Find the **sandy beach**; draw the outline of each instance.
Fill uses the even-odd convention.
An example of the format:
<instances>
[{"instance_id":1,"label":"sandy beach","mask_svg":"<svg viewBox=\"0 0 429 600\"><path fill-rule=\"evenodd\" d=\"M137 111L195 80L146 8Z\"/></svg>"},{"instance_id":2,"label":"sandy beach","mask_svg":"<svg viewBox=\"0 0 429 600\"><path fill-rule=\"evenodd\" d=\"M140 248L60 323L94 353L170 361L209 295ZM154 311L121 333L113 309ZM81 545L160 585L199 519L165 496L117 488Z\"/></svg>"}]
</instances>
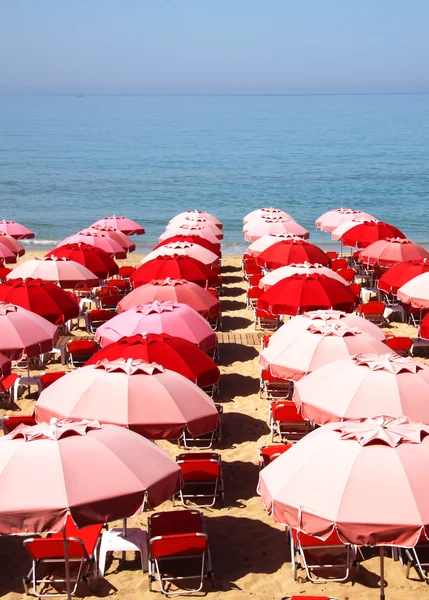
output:
<instances>
[{"instance_id":1,"label":"sandy beach","mask_svg":"<svg viewBox=\"0 0 429 600\"><path fill-rule=\"evenodd\" d=\"M285 594L317 594L331 596L340 600L375 600L379 595L379 558L375 555L362 563L358 573L353 573L350 581L344 584L326 584L314 585L308 582L295 582L292 577L289 552L283 528L277 526L267 514L256 492L258 477L258 447L271 442L267 423L268 401L259 397L258 346L239 343L242 338L230 335L220 346L221 383L219 400L224 410L223 438L221 446L213 448L222 455L225 486L225 504L223 508L203 509L209 536L216 582L214 592L207 583L207 598L278 600ZM121 562L118 554L108 560L105 578L98 581L92 596L84 582L80 587L76 597L103 597L116 594L121 599L162 597L160 593L149 593L147 575L141 573L139 559L128 554L126 562ZM226 256L221 263L225 294L221 296L223 313L223 332L235 333L254 332L253 315L245 306L245 285L242 279L239 256ZM21 537L0 537L0 597L12 600L26 597L23 592L22 579L29 570L30 560L23 549ZM405 579L405 567L389 558L386 562L387 599L396 600L425 597L428 593L426 584L419 581L415 572L411 572L411 580ZM32 413L35 399L24 397L10 410L0 409L0 414ZM416 336L416 328L403 324L393 324L387 328L391 333ZM130 521L130 526L146 528L148 512ZM174 457L180 452L175 443L161 442L161 446ZM137 265L142 256L132 254L126 262ZM170 509L172 505L169 501L157 510ZM48 369L61 369L61 364L50 364ZM82 330L74 330L73 334L88 335ZM28 260L36 253L27 253L24 258ZM327 484L333 474L326 472Z\"/></svg>"}]
</instances>

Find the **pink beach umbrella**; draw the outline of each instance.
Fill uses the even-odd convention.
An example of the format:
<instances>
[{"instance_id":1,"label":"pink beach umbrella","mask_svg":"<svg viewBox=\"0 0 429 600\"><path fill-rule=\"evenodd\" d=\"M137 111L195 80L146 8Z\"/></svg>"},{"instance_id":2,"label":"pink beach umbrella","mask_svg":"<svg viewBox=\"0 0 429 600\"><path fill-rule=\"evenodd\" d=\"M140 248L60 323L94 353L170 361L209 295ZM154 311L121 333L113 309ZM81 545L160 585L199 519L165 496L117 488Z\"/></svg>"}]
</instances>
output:
<instances>
[{"instance_id":1,"label":"pink beach umbrella","mask_svg":"<svg viewBox=\"0 0 429 600\"><path fill-rule=\"evenodd\" d=\"M427 475L429 468L429 426L411 421L408 417L391 418L387 415L375 418L334 423L319 428L306 436L260 472L258 492L274 521L325 540L336 530L342 542L360 545L380 546L381 570L380 598L384 600L384 546L414 547L422 533L429 531L429 496L427 492Z\"/></svg>"},{"instance_id":2,"label":"pink beach umbrella","mask_svg":"<svg viewBox=\"0 0 429 600\"><path fill-rule=\"evenodd\" d=\"M141 360L117 359L113 361L101 361L95 364L83 367L58 380L42 392L36 404L36 418L38 422L48 422L52 417L83 418L95 419L101 423L111 424L126 427L150 439L179 439L186 428L193 437L212 432L219 426L218 412L212 399L198 386L182 375L154 363L147 363Z\"/></svg>"},{"instance_id":3,"label":"pink beach umbrella","mask_svg":"<svg viewBox=\"0 0 429 600\"><path fill-rule=\"evenodd\" d=\"M278 268L268 273L259 281L259 287L265 291L280 281L297 274L311 275L313 273L317 273L336 280L347 286L349 283L334 271L320 264L313 264L305 262L301 264L293 264Z\"/></svg>"},{"instance_id":4,"label":"pink beach umbrella","mask_svg":"<svg viewBox=\"0 0 429 600\"><path fill-rule=\"evenodd\" d=\"M141 225L134 221L130 219L123 216L117 216L113 215L113 216L100 219L91 225L91 228L97 226L112 228L123 233L128 236L133 235L141 235L145 233L145 229Z\"/></svg>"},{"instance_id":5,"label":"pink beach umbrella","mask_svg":"<svg viewBox=\"0 0 429 600\"><path fill-rule=\"evenodd\" d=\"M0 231L18 240L23 239L30 239L35 237L34 232L22 225L14 221L10 220L2 220L0 223Z\"/></svg>"},{"instance_id":6,"label":"pink beach umbrella","mask_svg":"<svg viewBox=\"0 0 429 600\"><path fill-rule=\"evenodd\" d=\"M17 261L16 255L8 245L2 242L1 237L0 238L0 264L5 263L5 264L16 263Z\"/></svg>"},{"instance_id":7,"label":"pink beach umbrella","mask_svg":"<svg viewBox=\"0 0 429 600\"><path fill-rule=\"evenodd\" d=\"M57 245L59 247L70 244L84 243L101 249L108 253L109 255L118 259L125 259L127 256L127 252L121 244L120 244L105 232L99 231L93 229L91 230L82 231L66 238Z\"/></svg>"},{"instance_id":8,"label":"pink beach umbrella","mask_svg":"<svg viewBox=\"0 0 429 600\"><path fill-rule=\"evenodd\" d=\"M47 282L57 283L64 288L73 288L80 283L86 283L90 288L99 285L99 279L90 271L85 267L77 262L53 256L42 258L36 258L23 262L6 276L6 280L21 279L25 280L29 278L36 279L41 279Z\"/></svg>"},{"instance_id":9,"label":"pink beach umbrella","mask_svg":"<svg viewBox=\"0 0 429 600\"><path fill-rule=\"evenodd\" d=\"M400 263L414 260L429 259L429 252L421 246L407 239L397 238L387 238L389 239L379 240L371 244L361 251L360 256L361 262L367 265L378 266L382 268L387 268L392 267Z\"/></svg>"},{"instance_id":10,"label":"pink beach umbrella","mask_svg":"<svg viewBox=\"0 0 429 600\"><path fill-rule=\"evenodd\" d=\"M212 329L207 321L193 309L184 304L168 301L156 301L136 306L114 317L97 329L94 339L103 347L118 340L122 337L148 333L165 333L172 336L185 339L195 344L205 351L213 350L217 344L216 334Z\"/></svg>"},{"instance_id":11,"label":"pink beach umbrella","mask_svg":"<svg viewBox=\"0 0 429 600\"><path fill-rule=\"evenodd\" d=\"M168 278L161 280L154 280L149 283L138 287L124 297L118 304L118 314L142 304L146 304L155 301L170 301L185 304L192 308L205 318L216 318L220 313L222 303L208 291L195 283L182 279L172 279Z\"/></svg>"},{"instance_id":12,"label":"pink beach umbrella","mask_svg":"<svg viewBox=\"0 0 429 600\"><path fill-rule=\"evenodd\" d=\"M128 252L133 252L136 248L135 244L126 234L111 227L100 225L94 225L88 228L81 231L87 232L85 231L92 232L92 231L101 232L107 234L110 238L117 242L122 248Z\"/></svg>"},{"instance_id":13,"label":"pink beach umbrella","mask_svg":"<svg viewBox=\"0 0 429 600\"><path fill-rule=\"evenodd\" d=\"M253 242L264 236L278 233L291 234L306 239L310 236L309 232L295 221L288 220L283 217L262 217L261 220L247 222L243 229L245 241Z\"/></svg>"},{"instance_id":14,"label":"pink beach umbrella","mask_svg":"<svg viewBox=\"0 0 429 600\"><path fill-rule=\"evenodd\" d=\"M328 211L319 217L316 221L316 227L326 232L331 232L344 223L351 221L374 220L373 216L363 211L344 208L339 208L337 209Z\"/></svg>"},{"instance_id":15,"label":"pink beach umbrella","mask_svg":"<svg viewBox=\"0 0 429 600\"><path fill-rule=\"evenodd\" d=\"M269 370L273 376L291 380L298 381L305 375L330 363L361 353L369 353L388 354L392 352L386 345L356 328L347 327L340 323L311 325L300 335L291 339L287 342L280 344L277 340L273 341L260 353L259 364L264 370Z\"/></svg>"},{"instance_id":16,"label":"pink beach umbrella","mask_svg":"<svg viewBox=\"0 0 429 600\"><path fill-rule=\"evenodd\" d=\"M188 256L197 260L209 266L216 266L219 262L219 258L216 254L205 248L197 244L186 242L176 242L163 245L153 250L141 260L141 265L159 256L163 256L167 255L172 256L176 255L183 256Z\"/></svg>"},{"instance_id":17,"label":"pink beach umbrella","mask_svg":"<svg viewBox=\"0 0 429 600\"><path fill-rule=\"evenodd\" d=\"M248 247L246 253L252 256L257 257L265 250L271 246L281 241L288 240L294 242L298 241L302 241L302 238L289 233L278 233L276 234L271 234L263 236L259 238Z\"/></svg>"},{"instance_id":18,"label":"pink beach umbrella","mask_svg":"<svg viewBox=\"0 0 429 600\"><path fill-rule=\"evenodd\" d=\"M0 352L12 360L18 360L24 353L30 358L51 350L58 339L58 331L56 326L37 314L18 306L1 302L0 305Z\"/></svg>"},{"instance_id":19,"label":"pink beach umbrella","mask_svg":"<svg viewBox=\"0 0 429 600\"><path fill-rule=\"evenodd\" d=\"M221 230L211 221L206 219L200 218L182 217L178 220L166 225L166 232L175 233L177 228L190 227L202 227L204 231L208 231L211 233L219 240L223 239L223 234Z\"/></svg>"},{"instance_id":20,"label":"pink beach umbrella","mask_svg":"<svg viewBox=\"0 0 429 600\"><path fill-rule=\"evenodd\" d=\"M201 225L193 224L184 224L180 225L169 225L165 232L159 237L159 242L162 242L163 240L171 238L177 235L182 235L197 236L201 237L205 239L209 242L216 245L218 247L220 247L220 242L217 236L208 228Z\"/></svg>"},{"instance_id":21,"label":"pink beach umbrella","mask_svg":"<svg viewBox=\"0 0 429 600\"><path fill-rule=\"evenodd\" d=\"M381 414L388 414L393 417L407 416L412 419L429 425L429 368L411 358L407 358L394 354L360 354L346 359L333 362L321 367L299 381L295 386L294 399L304 418L320 425L336 421L360 418L375 417Z\"/></svg>"},{"instance_id":22,"label":"pink beach umbrella","mask_svg":"<svg viewBox=\"0 0 429 600\"><path fill-rule=\"evenodd\" d=\"M398 289L397 294L398 299L403 302L411 305L416 308L425 309L429 308L429 272L417 276L406 283Z\"/></svg>"},{"instance_id":23,"label":"pink beach umbrella","mask_svg":"<svg viewBox=\"0 0 429 600\"><path fill-rule=\"evenodd\" d=\"M10 358L9 358L3 354L0 353L0 380L8 376L11 372L11 363L12 365ZM1 385L1 380L0 383Z\"/></svg>"},{"instance_id":24,"label":"pink beach umbrella","mask_svg":"<svg viewBox=\"0 0 429 600\"><path fill-rule=\"evenodd\" d=\"M168 222L171 223L176 219L189 216L193 217L195 216L209 220L213 222L219 229L223 229L223 223L219 220L213 215L204 211L194 210L188 210L177 215Z\"/></svg>"},{"instance_id":25,"label":"pink beach umbrella","mask_svg":"<svg viewBox=\"0 0 429 600\"><path fill-rule=\"evenodd\" d=\"M18 240L7 234L0 232L0 244L7 246L14 254L15 256L19 257L24 255L25 251L24 247L20 244Z\"/></svg>"},{"instance_id":26,"label":"pink beach umbrella","mask_svg":"<svg viewBox=\"0 0 429 600\"><path fill-rule=\"evenodd\" d=\"M251 212L244 217L243 222L245 224L255 219L259 219L261 217L270 217L272 216L279 217L279 216L291 221L294 221L293 217L284 211L280 209L272 207L264 207L259 209L258 209Z\"/></svg>"}]
</instances>

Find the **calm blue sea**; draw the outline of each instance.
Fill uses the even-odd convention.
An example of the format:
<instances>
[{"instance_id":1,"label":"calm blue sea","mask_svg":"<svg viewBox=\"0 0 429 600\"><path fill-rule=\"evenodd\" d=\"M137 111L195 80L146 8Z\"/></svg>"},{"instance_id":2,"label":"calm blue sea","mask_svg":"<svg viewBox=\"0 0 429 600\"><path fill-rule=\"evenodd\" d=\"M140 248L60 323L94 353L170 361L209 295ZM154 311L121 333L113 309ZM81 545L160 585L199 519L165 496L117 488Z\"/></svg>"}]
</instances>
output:
<instances>
[{"instance_id":1,"label":"calm blue sea","mask_svg":"<svg viewBox=\"0 0 429 600\"><path fill-rule=\"evenodd\" d=\"M35 231L37 244L48 247L106 215L123 214L143 223L148 235L135 238L142 250L152 247L169 219L182 210L197 208L211 212L225 223L225 252L236 253L244 247L241 230L243 214L261 206L277 206L285 210L310 231L313 242L327 246L329 235L318 232L314 226L315 219L326 210L340 206L363 209L397 225L414 241L429 244L429 95L269 96L199 96L75 95L0 95L0 217L20 221Z\"/></svg>"}]
</instances>

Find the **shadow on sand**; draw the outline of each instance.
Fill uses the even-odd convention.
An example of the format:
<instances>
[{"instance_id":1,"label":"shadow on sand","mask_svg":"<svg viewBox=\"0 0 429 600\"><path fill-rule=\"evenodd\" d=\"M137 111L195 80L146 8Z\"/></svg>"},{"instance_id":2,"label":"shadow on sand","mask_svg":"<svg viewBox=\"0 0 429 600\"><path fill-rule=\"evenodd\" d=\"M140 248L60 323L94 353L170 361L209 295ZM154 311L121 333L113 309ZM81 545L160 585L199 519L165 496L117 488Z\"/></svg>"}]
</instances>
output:
<instances>
[{"instance_id":1,"label":"shadow on sand","mask_svg":"<svg viewBox=\"0 0 429 600\"><path fill-rule=\"evenodd\" d=\"M236 316L231 316L227 315L222 317L222 331L229 332L248 328L252 324L252 320L247 318Z\"/></svg>"}]
</instances>

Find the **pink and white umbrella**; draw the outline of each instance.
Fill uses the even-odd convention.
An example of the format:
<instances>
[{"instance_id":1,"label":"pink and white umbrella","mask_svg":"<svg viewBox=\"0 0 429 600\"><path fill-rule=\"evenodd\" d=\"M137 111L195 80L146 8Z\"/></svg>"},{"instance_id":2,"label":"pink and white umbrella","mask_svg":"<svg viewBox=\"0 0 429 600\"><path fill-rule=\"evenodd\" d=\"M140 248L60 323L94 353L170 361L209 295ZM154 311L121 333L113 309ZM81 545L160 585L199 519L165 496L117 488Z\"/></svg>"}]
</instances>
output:
<instances>
[{"instance_id":1,"label":"pink and white umbrella","mask_svg":"<svg viewBox=\"0 0 429 600\"><path fill-rule=\"evenodd\" d=\"M41 279L47 282L57 283L64 288L72 288L81 283L86 283L90 288L99 285L99 279L90 271L85 267L77 262L53 256L32 259L22 263L10 272L6 277L7 280L19 279Z\"/></svg>"},{"instance_id":2,"label":"pink and white umbrella","mask_svg":"<svg viewBox=\"0 0 429 600\"><path fill-rule=\"evenodd\" d=\"M35 237L34 232L22 225L14 221L10 220L2 220L0 223L0 231L18 240L23 239L30 239Z\"/></svg>"},{"instance_id":3,"label":"pink and white umbrella","mask_svg":"<svg viewBox=\"0 0 429 600\"><path fill-rule=\"evenodd\" d=\"M170 223L166 227L166 231L175 232L177 227L181 228L185 226L197 226L209 231L219 240L223 239L223 233L211 220L196 216L187 216L183 217L177 218Z\"/></svg>"},{"instance_id":4,"label":"pink and white umbrella","mask_svg":"<svg viewBox=\"0 0 429 600\"><path fill-rule=\"evenodd\" d=\"M388 414L393 417L407 416L411 419L429 425L429 368L411 358L406 358L398 355L360 354L349 358L333 362L321 367L299 381L295 386L294 399L304 418L320 425L336 421L360 418L375 417L381 414Z\"/></svg>"},{"instance_id":5,"label":"pink and white umbrella","mask_svg":"<svg viewBox=\"0 0 429 600\"><path fill-rule=\"evenodd\" d=\"M6 246L13 252L15 256L19 257L24 255L25 251L24 247L20 244L18 240L7 234L0 232L0 243Z\"/></svg>"},{"instance_id":6,"label":"pink and white umbrella","mask_svg":"<svg viewBox=\"0 0 429 600\"><path fill-rule=\"evenodd\" d=\"M107 233L95 230L82 231L66 238L56 246L59 247L69 244L83 243L94 246L103 250L109 254L109 255L118 259L123 259L127 257L127 252L117 241L112 239Z\"/></svg>"},{"instance_id":7,"label":"pink and white umbrella","mask_svg":"<svg viewBox=\"0 0 429 600\"><path fill-rule=\"evenodd\" d=\"M310 235L308 231L295 221L288 220L283 217L261 217L261 219L248 222L243 229L245 241L253 242L264 236L278 233L291 234L305 239L309 238Z\"/></svg>"},{"instance_id":8,"label":"pink and white umbrella","mask_svg":"<svg viewBox=\"0 0 429 600\"><path fill-rule=\"evenodd\" d=\"M294 241L303 240L298 236L287 233L278 233L276 234L271 234L263 236L259 238L248 247L246 253L252 256L257 257L265 250L276 243L280 241L286 240L290 240Z\"/></svg>"},{"instance_id":9,"label":"pink and white umbrella","mask_svg":"<svg viewBox=\"0 0 429 600\"><path fill-rule=\"evenodd\" d=\"M311 325L297 337L292 338L287 342L281 344L276 340L270 340L269 346L260 352L259 365L265 370L269 370L273 376L291 380L298 381L305 375L329 363L361 353L369 353L388 354L392 352L386 345L356 328L347 327L340 323Z\"/></svg>"},{"instance_id":10,"label":"pink and white umbrella","mask_svg":"<svg viewBox=\"0 0 429 600\"><path fill-rule=\"evenodd\" d=\"M3 243L2 244L1 237L0 238L0 264L4 263L6 264L15 263L17 262L16 255L7 244Z\"/></svg>"},{"instance_id":11,"label":"pink and white umbrella","mask_svg":"<svg viewBox=\"0 0 429 600\"><path fill-rule=\"evenodd\" d=\"M208 321L187 305L168 301L163 302L155 301L150 303L136 306L114 317L97 329L94 339L103 347L125 336L129 337L136 334L155 333L164 333L185 339L197 345L205 351L213 350L217 344L216 334L209 325Z\"/></svg>"},{"instance_id":12,"label":"pink and white umbrella","mask_svg":"<svg viewBox=\"0 0 429 600\"><path fill-rule=\"evenodd\" d=\"M58 333L57 326L51 323L42 317L30 311L18 306L1 302L0 305L0 352L12 360L18 360L24 353L29 357L37 356L52 349L58 338Z\"/></svg>"},{"instance_id":13,"label":"pink and white umbrella","mask_svg":"<svg viewBox=\"0 0 429 600\"><path fill-rule=\"evenodd\" d=\"M128 252L133 252L136 248L134 242L126 234L111 227L100 225L95 225L81 231L86 232L94 232L92 231L101 232L107 234L110 238L117 242L122 248Z\"/></svg>"},{"instance_id":14,"label":"pink and white umbrella","mask_svg":"<svg viewBox=\"0 0 429 600\"><path fill-rule=\"evenodd\" d=\"M123 233L128 236L133 235L141 235L145 233L144 227L134 221L123 216L116 216L114 215L110 217L105 217L95 222L91 227L97 226L99 225L103 227L111 227L118 231Z\"/></svg>"},{"instance_id":15,"label":"pink and white umbrella","mask_svg":"<svg viewBox=\"0 0 429 600\"><path fill-rule=\"evenodd\" d=\"M160 242L166 239L168 239L177 235L189 235L201 237L205 239L209 242L216 245L216 247L220 247L220 241L212 231L208 228L201 225L187 224L181 225L171 225L159 238Z\"/></svg>"},{"instance_id":16,"label":"pink and white umbrella","mask_svg":"<svg viewBox=\"0 0 429 600\"><path fill-rule=\"evenodd\" d=\"M154 301L170 301L185 304L192 308L205 318L215 318L220 314L221 308L221 302L208 291L195 283L182 279L168 279L156 280L138 287L125 296L118 304L118 314L140 305L150 303Z\"/></svg>"},{"instance_id":17,"label":"pink and white umbrella","mask_svg":"<svg viewBox=\"0 0 429 600\"><path fill-rule=\"evenodd\" d=\"M259 209L258 209L251 212L244 217L243 222L245 224L255 219L259 219L262 216L269 217L273 216L278 217L283 217L288 220L294 221L293 217L284 211L280 209L272 207L264 207Z\"/></svg>"},{"instance_id":18,"label":"pink and white umbrella","mask_svg":"<svg viewBox=\"0 0 429 600\"><path fill-rule=\"evenodd\" d=\"M362 211L345 208L340 208L328 211L318 218L315 223L316 227L326 232L331 232L339 226L346 222L356 220L356 221L367 220L374 220L373 216Z\"/></svg>"},{"instance_id":19,"label":"pink and white umbrella","mask_svg":"<svg viewBox=\"0 0 429 600\"><path fill-rule=\"evenodd\" d=\"M408 239L396 238L387 238L389 239L379 240L371 244L361 251L360 256L361 262L367 265L378 266L384 268L388 268L407 261L423 259L429 259L429 252L421 246Z\"/></svg>"},{"instance_id":20,"label":"pink and white umbrella","mask_svg":"<svg viewBox=\"0 0 429 600\"><path fill-rule=\"evenodd\" d=\"M141 260L141 264L148 262L154 258L167 255L172 256L176 255L189 256L209 266L216 266L219 262L219 257L214 253L200 245L188 242L176 242L163 245L153 250Z\"/></svg>"},{"instance_id":21,"label":"pink and white umbrella","mask_svg":"<svg viewBox=\"0 0 429 600\"><path fill-rule=\"evenodd\" d=\"M424 273L412 279L398 289L397 296L399 300L405 303L410 304L414 307L422 309L426 309L429 308L429 273Z\"/></svg>"},{"instance_id":22,"label":"pink and white umbrella","mask_svg":"<svg viewBox=\"0 0 429 600\"><path fill-rule=\"evenodd\" d=\"M213 222L219 229L223 229L223 223L213 215L204 211L196 210L188 210L177 215L170 220L169 223L172 223L174 219L181 217L191 216L191 217L195 216L207 219Z\"/></svg>"},{"instance_id":23,"label":"pink and white umbrella","mask_svg":"<svg viewBox=\"0 0 429 600\"><path fill-rule=\"evenodd\" d=\"M128 428L150 439L179 439L186 428L193 437L212 432L219 426L218 412L213 401L201 388L179 373L165 369L160 365L147 363L141 360L125 359L117 359L113 361L104 360L92 365L83 367L56 381L42 392L36 404L36 418L38 422L49 422L52 417L79 419L85 418L95 419L101 423L117 425Z\"/></svg>"},{"instance_id":24,"label":"pink and white umbrella","mask_svg":"<svg viewBox=\"0 0 429 600\"><path fill-rule=\"evenodd\" d=\"M349 285L347 281L337 273L331 269L319 264L313 264L305 262L301 264L293 264L278 268L268 273L259 281L259 287L265 291L280 281L297 274L305 274L309 275L313 273L318 273L339 281L345 285Z\"/></svg>"}]
</instances>

